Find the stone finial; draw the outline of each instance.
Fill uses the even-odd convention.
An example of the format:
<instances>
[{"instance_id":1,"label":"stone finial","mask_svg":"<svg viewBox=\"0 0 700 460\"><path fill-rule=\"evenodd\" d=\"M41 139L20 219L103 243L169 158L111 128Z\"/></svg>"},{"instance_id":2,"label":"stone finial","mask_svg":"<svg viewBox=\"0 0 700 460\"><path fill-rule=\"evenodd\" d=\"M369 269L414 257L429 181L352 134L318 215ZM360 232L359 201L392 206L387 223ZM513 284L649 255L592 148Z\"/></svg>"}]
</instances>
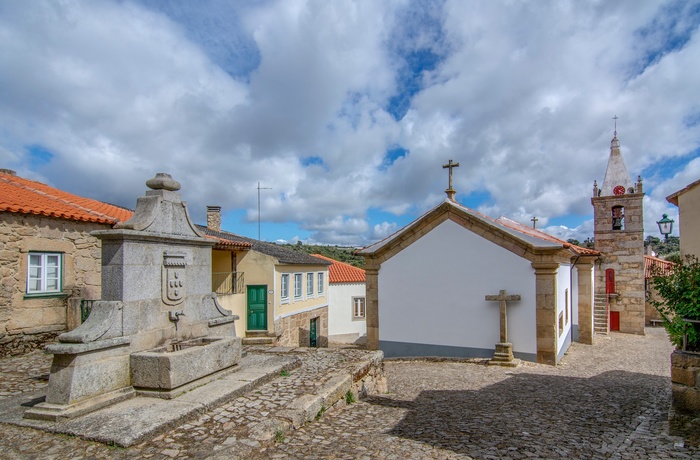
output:
<instances>
[{"instance_id":1,"label":"stone finial","mask_svg":"<svg viewBox=\"0 0 700 460\"><path fill-rule=\"evenodd\" d=\"M154 190L161 190L176 191L180 189L180 183L174 180L170 174L164 173L156 173L155 177L147 181L146 184L148 187Z\"/></svg>"},{"instance_id":2,"label":"stone finial","mask_svg":"<svg viewBox=\"0 0 700 460\"><path fill-rule=\"evenodd\" d=\"M641 176L638 176L636 186L636 193L643 193L643 186Z\"/></svg>"},{"instance_id":3,"label":"stone finial","mask_svg":"<svg viewBox=\"0 0 700 460\"><path fill-rule=\"evenodd\" d=\"M594 179L593 190L593 197L597 197L599 196L598 189L597 181L595 180Z\"/></svg>"}]
</instances>

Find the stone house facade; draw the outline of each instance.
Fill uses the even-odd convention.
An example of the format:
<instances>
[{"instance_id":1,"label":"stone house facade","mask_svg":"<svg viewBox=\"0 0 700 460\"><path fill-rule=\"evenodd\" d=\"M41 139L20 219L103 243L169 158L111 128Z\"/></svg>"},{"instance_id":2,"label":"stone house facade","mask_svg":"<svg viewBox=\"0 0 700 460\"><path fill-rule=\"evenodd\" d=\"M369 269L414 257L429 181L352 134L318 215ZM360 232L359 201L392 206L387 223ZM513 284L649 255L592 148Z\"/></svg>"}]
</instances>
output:
<instances>
[{"instance_id":1,"label":"stone house facade","mask_svg":"<svg viewBox=\"0 0 700 460\"><path fill-rule=\"evenodd\" d=\"M20 354L42 346L60 333L79 324L80 299L99 299L101 294L101 246L99 240L89 234L93 231L109 229L117 222L129 218L132 212L119 207L69 194L46 185L19 177L12 171L0 169L0 282L0 356Z\"/></svg>"},{"instance_id":2,"label":"stone house facade","mask_svg":"<svg viewBox=\"0 0 700 460\"><path fill-rule=\"evenodd\" d=\"M682 189L670 195L666 198L668 202L678 207L679 212L678 225L680 240L680 251L683 258L687 255L694 255L700 258L700 234L697 230L700 226L700 180L696 180Z\"/></svg>"},{"instance_id":3,"label":"stone house facade","mask_svg":"<svg viewBox=\"0 0 700 460\"><path fill-rule=\"evenodd\" d=\"M220 207L210 205L207 209L207 226L198 227L203 233L218 240L211 256L214 274L213 290L222 306L240 317L240 334L244 339L244 343L276 343L282 346L304 346L323 347L328 345L329 309L329 261L278 245L241 236L221 229ZM218 289L217 277L221 279L228 278L235 281L236 286L226 291ZM227 270L232 276L225 277Z\"/></svg>"}]
</instances>

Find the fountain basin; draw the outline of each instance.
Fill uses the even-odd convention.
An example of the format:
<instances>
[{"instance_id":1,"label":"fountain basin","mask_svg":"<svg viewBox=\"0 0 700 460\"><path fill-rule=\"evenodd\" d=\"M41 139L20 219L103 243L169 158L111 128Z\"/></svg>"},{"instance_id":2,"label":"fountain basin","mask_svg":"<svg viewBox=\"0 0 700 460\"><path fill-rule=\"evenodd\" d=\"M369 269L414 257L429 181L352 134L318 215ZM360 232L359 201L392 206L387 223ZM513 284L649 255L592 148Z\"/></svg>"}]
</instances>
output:
<instances>
[{"instance_id":1,"label":"fountain basin","mask_svg":"<svg viewBox=\"0 0 700 460\"><path fill-rule=\"evenodd\" d=\"M137 389L142 389L169 391L229 368L237 364L241 357L241 337L204 337L196 339L180 342L177 350L173 351L170 345L131 354L130 359L132 386Z\"/></svg>"}]
</instances>

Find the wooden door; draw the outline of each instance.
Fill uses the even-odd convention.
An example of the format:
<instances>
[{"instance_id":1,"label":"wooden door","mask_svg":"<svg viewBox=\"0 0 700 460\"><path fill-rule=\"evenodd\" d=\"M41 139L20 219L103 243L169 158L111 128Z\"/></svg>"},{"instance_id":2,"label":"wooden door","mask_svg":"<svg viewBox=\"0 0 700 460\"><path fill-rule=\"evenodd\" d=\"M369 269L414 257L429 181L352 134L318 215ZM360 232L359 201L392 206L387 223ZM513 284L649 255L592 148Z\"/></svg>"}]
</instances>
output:
<instances>
[{"instance_id":1,"label":"wooden door","mask_svg":"<svg viewBox=\"0 0 700 460\"><path fill-rule=\"evenodd\" d=\"M247 286L247 330L267 330L267 286Z\"/></svg>"}]
</instances>

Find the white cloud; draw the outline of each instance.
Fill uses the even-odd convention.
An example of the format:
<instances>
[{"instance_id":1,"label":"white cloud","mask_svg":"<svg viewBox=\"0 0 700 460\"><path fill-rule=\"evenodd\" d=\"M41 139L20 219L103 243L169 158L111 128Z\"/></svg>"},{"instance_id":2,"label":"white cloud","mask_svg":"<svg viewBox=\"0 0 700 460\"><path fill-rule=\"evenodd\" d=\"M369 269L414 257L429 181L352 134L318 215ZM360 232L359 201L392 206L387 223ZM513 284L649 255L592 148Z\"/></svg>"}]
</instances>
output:
<instances>
[{"instance_id":1,"label":"white cloud","mask_svg":"<svg viewBox=\"0 0 700 460\"><path fill-rule=\"evenodd\" d=\"M523 3L475 2L273 1L242 5L213 0L203 9L184 2L3 2L0 6L0 87L0 165L76 193L132 207L155 172L170 172L180 183L194 219L202 221L205 205L220 205L226 210L245 209L248 221L257 221L257 183L273 189L261 191L264 221L297 225L298 231L271 237L290 240L307 231L317 243L360 244L385 237L398 227L385 213L418 215L443 200L447 178L441 166L450 158L462 165L453 174L458 196L482 196L478 209L494 217L503 215L528 223L532 215L539 218L538 226L559 234L592 235L590 195L593 179L603 180L612 134L612 115L620 115L618 132L627 166L633 177L644 172L646 231L670 207L664 197L700 177L700 166L694 158L700 145L700 87L694 82L700 66L699 19L690 6L679 12L659 1ZM30 146L40 146L55 155L48 162L38 163L29 153ZM413 76L409 73L424 50L435 61ZM396 95L403 95L409 109L401 120L394 119ZM409 152L387 166L384 153L397 145ZM563 217L581 222L570 229L548 224ZM385 211L377 222L368 210ZM305 167L302 158L317 159Z\"/></svg>"}]
</instances>

